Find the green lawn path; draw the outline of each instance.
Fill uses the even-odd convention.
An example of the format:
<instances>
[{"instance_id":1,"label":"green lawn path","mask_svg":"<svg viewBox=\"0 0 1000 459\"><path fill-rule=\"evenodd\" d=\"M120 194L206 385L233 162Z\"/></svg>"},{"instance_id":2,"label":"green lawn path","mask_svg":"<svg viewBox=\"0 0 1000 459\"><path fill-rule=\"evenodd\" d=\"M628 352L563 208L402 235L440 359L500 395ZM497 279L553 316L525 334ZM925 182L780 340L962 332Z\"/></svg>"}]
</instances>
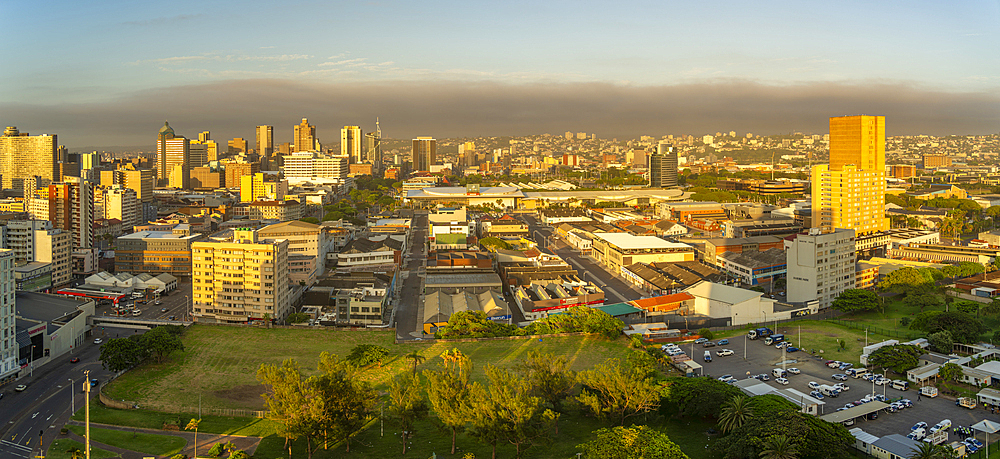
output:
<instances>
[{"instance_id":1,"label":"green lawn path","mask_svg":"<svg viewBox=\"0 0 1000 459\"><path fill-rule=\"evenodd\" d=\"M90 428L91 440L112 446L154 455L165 456L177 454L187 445L187 441L183 438L175 436L123 431L119 430L96 428ZM67 428L79 435L84 435L85 427L73 425Z\"/></svg>"},{"instance_id":2,"label":"green lawn path","mask_svg":"<svg viewBox=\"0 0 1000 459\"><path fill-rule=\"evenodd\" d=\"M46 459L71 459L72 456L67 451L73 448L78 448L83 452L85 444L66 438L58 438L50 445L46 454ZM118 457L118 455L114 453L91 446L91 459L103 459L107 458Z\"/></svg>"}]
</instances>

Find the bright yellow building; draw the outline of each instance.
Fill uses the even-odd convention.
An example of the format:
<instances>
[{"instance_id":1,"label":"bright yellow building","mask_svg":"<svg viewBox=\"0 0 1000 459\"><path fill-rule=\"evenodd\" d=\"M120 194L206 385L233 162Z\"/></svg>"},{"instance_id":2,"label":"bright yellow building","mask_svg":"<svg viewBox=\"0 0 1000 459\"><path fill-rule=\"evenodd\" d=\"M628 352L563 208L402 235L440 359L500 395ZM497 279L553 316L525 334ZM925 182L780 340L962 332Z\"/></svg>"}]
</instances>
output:
<instances>
[{"instance_id":1,"label":"bright yellow building","mask_svg":"<svg viewBox=\"0 0 1000 459\"><path fill-rule=\"evenodd\" d=\"M273 201L282 201L288 192L288 180L283 180L269 179L265 173L255 173L253 174L240 177L240 197L241 202L251 202L260 200Z\"/></svg>"},{"instance_id":2,"label":"bright yellow building","mask_svg":"<svg viewBox=\"0 0 1000 459\"><path fill-rule=\"evenodd\" d=\"M832 232L835 228L853 229L859 235L889 230L889 219L885 217L885 120L883 116L860 116L830 117L830 164L814 166L812 172L812 193L813 225L820 228L825 232Z\"/></svg>"}]
</instances>

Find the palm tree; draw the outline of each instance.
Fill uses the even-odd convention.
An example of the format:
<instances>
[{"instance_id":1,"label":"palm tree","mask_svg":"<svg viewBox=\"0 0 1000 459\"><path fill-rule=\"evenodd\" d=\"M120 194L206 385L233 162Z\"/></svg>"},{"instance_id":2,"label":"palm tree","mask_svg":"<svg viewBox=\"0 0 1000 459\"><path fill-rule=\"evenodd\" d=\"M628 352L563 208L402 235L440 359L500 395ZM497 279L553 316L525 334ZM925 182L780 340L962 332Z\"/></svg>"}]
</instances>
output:
<instances>
[{"instance_id":1,"label":"palm tree","mask_svg":"<svg viewBox=\"0 0 1000 459\"><path fill-rule=\"evenodd\" d=\"M197 438L198 430L201 420L202 419L196 419L192 418L186 426L185 430L195 430L194 445L194 451L192 457L198 458L197 451Z\"/></svg>"},{"instance_id":2,"label":"palm tree","mask_svg":"<svg viewBox=\"0 0 1000 459\"><path fill-rule=\"evenodd\" d=\"M416 370L418 365L426 360L426 357L416 350L405 356L405 357L413 360L413 372L416 376Z\"/></svg>"},{"instance_id":3,"label":"palm tree","mask_svg":"<svg viewBox=\"0 0 1000 459\"><path fill-rule=\"evenodd\" d=\"M951 448L927 442L921 442L917 447L912 449L908 459L950 459L955 457Z\"/></svg>"},{"instance_id":4,"label":"palm tree","mask_svg":"<svg viewBox=\"0 0 1000 459\"><path fill-rule=\"evenodd\" d=\"M753 413L749 397L743 396L737 396L732 398L724 404L721 410L719 421L720 426L723 433L728 433L739 428L748 420L752 417Z\"/></svg>"},{"instance_id":5,"label":"palm tree","mask_svg":"<svg viewBox=\"0 0 1000 459\"><path fill-rule=\"evenodd\" d=\"M784 435L776 435L768 438L764 445L766 449L758 455L763 459L797 459L799 453L789 437Z\"/></svg>"}]
</instances>

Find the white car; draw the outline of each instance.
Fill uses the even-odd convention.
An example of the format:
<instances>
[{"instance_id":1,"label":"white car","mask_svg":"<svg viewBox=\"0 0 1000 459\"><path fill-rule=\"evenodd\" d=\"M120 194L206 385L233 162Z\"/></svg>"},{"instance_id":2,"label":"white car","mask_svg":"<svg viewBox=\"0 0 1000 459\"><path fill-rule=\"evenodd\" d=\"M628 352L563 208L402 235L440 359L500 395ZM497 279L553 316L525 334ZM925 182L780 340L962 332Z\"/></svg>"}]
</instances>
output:
<instances>
[{"instance_id":1,"label":"white car","mask_svg":"<svg viewBox=\"0 0 1000 459\"><path fill-rule=\"evenodd\" d=\"M726 356L733 355L734 353L735 352L729 349L723 349L718 351L717 352L717 356Z\"/></svg>"},{"instance_id":2,"label":"white car","mask_svg":"<svg viewBox=\"0 0 1000 459\"><path fill-rule=\"evenodd\" d=\"M940 430L948 430L953 425L949 419L944 419L938 423L930 429L930 433L934 433Z\"/></svg>"},{"instance_id":3,"label":"white car","mask_svg":"<svg viewBox=\"0 0 1000 459\"><path fill-rule=\"evenodd\" d=\"M788 379L784 378L776 378L775 381L776 382L783 385L788 385L789 383Z\"/></svg>"},{"instance_id":4,"label":"white car","mask_svg":"<svg viewBox=\"0 0 1000 459\"><path fill-rule=\"evenodd\" d=\"M879 385L885 385L891 383L891 380L886 378L879 377L879 378L874 381L874 384Z\"/></svg>"},{"instance_id":5,"label":"white car","mask_svg":"<svg viewBox=\"0 0 1000 459\"><path fill-rule=\"evenodd\" d=\"M100 344L104 341L100 338L98 338L94 340L94 344Z\"/></svg>"},{"instance_id":6,"label":"white car","mask_svg":"<svg viewBox=\"0 0 1000 459\"><path fill-rule=\"evenodd\" d=\"M796 375L801 373L801 372L798 368L794 367L793 367L786 369L787 373Z\"/></svg>"},{"instance_id":7,"label":"white car","mask_svg":"<svg viewBox=\"0 0 1000 459\"><path fill-rule=\"evenodd\" d=\"M812 381L811 380L808 384L808 386L810 389L817 390L819 389L820 385L819 383Z\"/></svg>"},{"instance_id":8,"label":"white car","mask_svg":"<svg viewBox=\"0 0 1000 459\"><path fill-rule=\"evenodd\" d=\"M843 383L837 383L832 386L838 388L842 391L847 391L850 389L849 386Z\"/></svg>"}]
</instances>

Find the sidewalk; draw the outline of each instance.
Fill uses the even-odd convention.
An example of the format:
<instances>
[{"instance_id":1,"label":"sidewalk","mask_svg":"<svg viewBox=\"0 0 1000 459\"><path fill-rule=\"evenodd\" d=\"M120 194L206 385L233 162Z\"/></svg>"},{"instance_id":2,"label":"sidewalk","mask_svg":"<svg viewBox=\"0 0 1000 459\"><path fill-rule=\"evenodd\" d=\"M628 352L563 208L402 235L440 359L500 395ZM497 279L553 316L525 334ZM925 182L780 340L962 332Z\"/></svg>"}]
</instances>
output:
<instances>
[{"instance_id":1,"label":"sidewalk","mask_svg":"<svg viewBox=\"0 0 1000 459\"><path fill-rule=\"evenodd\" d=\"M208 433L200 432L198 436L198 453L206 456L210 448L217 443L232 442L236 448L244 451L252 457L261 440L261 437L253 437ZM91 428L99 428L113 430L175 436L183 438L187 441L187 445L180 453L194 458L194 447L195 431L173 431L119 426L91 422ZM96 446L102 449L123 454L124 459L148 457L150 455L114 447ZM83 422L72 420L67 425L83 426ZM75 438L72 431L69 436L75 440L83 442L83 437ZM92 448L98 443L91 441Z\"/></svg>"}]
</instances>

